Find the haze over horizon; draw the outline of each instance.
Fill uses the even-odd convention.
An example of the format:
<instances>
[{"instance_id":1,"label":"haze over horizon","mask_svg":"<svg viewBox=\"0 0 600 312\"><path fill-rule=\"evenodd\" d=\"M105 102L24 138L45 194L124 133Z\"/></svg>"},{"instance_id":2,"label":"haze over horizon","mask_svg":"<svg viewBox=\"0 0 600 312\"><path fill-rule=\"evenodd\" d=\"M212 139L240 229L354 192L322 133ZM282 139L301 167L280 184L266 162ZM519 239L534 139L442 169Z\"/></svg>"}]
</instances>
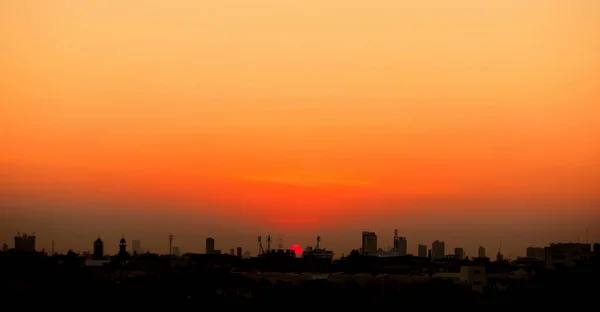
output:
<instances>
[{"instance_id":1,"label":"haze over horizon","mask_svg":"<svg viewBox=\"0 0 600 312\"><path fill-rule=\"evenodd\" d=\"M204 238L214 236L218 248L226 251L240 245L256 254L258 235L281 237L285 245L313 245L317 235L323 236L323 245L340 255L360 246L361 230L377 231L381 248L391 245L394 228L408 238L409 252L416 253L417 245L444 239L447 254L459 245L471 256L481 244L493 258L502 240L504 255L524 255L526 247L556 241L584 241L587 227L589 240L600 240L600 122L600 2L547 0L513 1L294 0L144 1L0 1L0 72L0 228L0 243L11 244L17 231L38 233L38 247L49 249L54 239L57 249L89 250L99 233L110 251L122 234L156 252L167 252L169 232L183 252L204 250Z\"/></svg>"}]
</instances>

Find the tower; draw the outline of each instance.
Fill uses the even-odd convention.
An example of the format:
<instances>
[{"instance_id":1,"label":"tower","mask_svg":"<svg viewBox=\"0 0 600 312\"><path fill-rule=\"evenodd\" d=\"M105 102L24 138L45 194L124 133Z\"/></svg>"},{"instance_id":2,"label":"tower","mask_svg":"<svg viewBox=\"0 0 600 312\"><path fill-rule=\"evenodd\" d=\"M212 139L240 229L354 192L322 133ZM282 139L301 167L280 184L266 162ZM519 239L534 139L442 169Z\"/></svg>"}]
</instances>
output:
<instances>
[{"instance_id":1,"label":"tower","mask_svg":"<svg viewBox=\"0 0 600 312\"><path fill-rule=\"evenodd\" d=\"M97 239L98 240L95 240L93 248L93 254L92 256L94 260L100 260L104 259L104 246L103 242L99 236Z\"/></svg>"},{"instance_id":2,"label":"tower","mask_svg":"<svg viewBox=\"0 0 600 312\"><path fill-rule=\"evenodd\" d=\"M127 246L126 241L124 237L121 238L119 245L119 250L118 257L121 262L124 263L131 260L131 256L127 251Z\"/></svg>"},{"instance_id":3,"label":"tower","mask_svg":"<svg viewBox=\"0 0 600 312\"><path fill-rule=\"evenodd\" d=\"M121 238L119 245L119 254L128 252L127 251L127 246L126 241L124 237Z\"/></svg>"},{"instance_id":4,"label":"tower","mask_svg":"<svg viewBox=\"0 0 600 312\"><path fill-rule=\"evenodd\" d=\"M170 257L172 254L172 247L173 235L171 234L169 234L169 253L168 253Z\"/></svg>"}]
</instances>

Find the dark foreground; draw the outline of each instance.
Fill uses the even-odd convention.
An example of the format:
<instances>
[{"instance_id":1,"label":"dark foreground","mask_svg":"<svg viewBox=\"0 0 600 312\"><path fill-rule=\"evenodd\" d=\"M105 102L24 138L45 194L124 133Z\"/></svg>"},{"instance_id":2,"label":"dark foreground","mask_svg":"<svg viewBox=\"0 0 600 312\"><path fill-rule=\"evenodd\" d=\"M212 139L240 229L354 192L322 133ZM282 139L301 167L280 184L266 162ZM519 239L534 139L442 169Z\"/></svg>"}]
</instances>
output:
<instances>
[{"instance_id":1,"label":"dark foreground","mask_svg":"<svg viewBox=\"0 0 600 312\"><path fill-rule=\"evenodd\" d=\"M340 273L319 275L328 279L312 279L293 274L249 274L232 272L230 268L219 268L193 264L173 265L172 261L158 261L144 265L124 267L117 262L95 268L83 266L66 258L58 260L51 257L6 255L0 258L0 295L5 297L4 303L17 303L14 307L42 304L49 307L55 303L61 305L90 306L97 308L125 306L154 308L165 307L216 307L231 304L266 304L281 308L307 305L350 307L358 305L387 304L395 306L413 305L425 309L433 305L451 308L483 304L499 304L517 307L537 307L567 304L571 307L593 304L598 294L600 277L597 269L553 271L543 271L524 279L512 279L491 281L480 293L450 280L430 276L402 279L389 275Z\"/></svg>"}]
</instances>

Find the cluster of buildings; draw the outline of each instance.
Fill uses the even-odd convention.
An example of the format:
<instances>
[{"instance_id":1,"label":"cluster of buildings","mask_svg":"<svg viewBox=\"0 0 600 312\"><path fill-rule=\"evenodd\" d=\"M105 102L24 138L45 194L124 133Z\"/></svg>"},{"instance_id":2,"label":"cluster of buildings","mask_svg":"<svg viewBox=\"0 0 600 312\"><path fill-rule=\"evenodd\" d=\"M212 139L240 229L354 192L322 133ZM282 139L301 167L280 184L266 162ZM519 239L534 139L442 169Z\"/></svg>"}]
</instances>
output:
<instances>
[{"instance_id":1,"label":"cluster of buildings","mask_svg":"<svg viewBox=\"0 0 600 312\"><path fill-rule=\"evenodd\" d=\"M562 267L571 267L579 263L588 263L600 253L600 243L591 244L587 243L566 243L554 242L545 247L528 247L526 251L526 257L519 257L514 261L518 264L531 264L533 263L542 264L549 269L554 269ZM388 257L407 256L407 241L406 237L399 237L396 229L394 234L393 247L389 250L384 250L378 247L377 235L373 232L365 231L362 232L362 245L358 252L363 256ZM431 243L431 249L427 245L419 244L417 257L428 258L432 261L437 261L451 259L463 260L467 258L464 249L459 247L455 248L453 254L446 254L445 242L437 240ZM483 246L479 246L477 257L474 258L490 260L486 254L486 250ZM500 250L496 255L496 262L502 262L505 260L503 255Z\"/></svg>"},{"instance_id":2,"label":"cluster of buildings","mask_svg":"<svg viewBox=\"0 0 600 312\"><path fill-rule=\"evenodd\" d=\"M205 253L208 254L213 255L218 254L222 254L221 250L219 249L215 249L215 239L209 236L206 240L205 249ZM230 249L230 255L239 257L240 258L244 257L243 251L242 247L238 247L235 249Z\"/></svg>"},{"instance_id":3,"label":"cluster of buildings","mask_svg":"<svg viewBox=\"0 0 600 312\"><path fill-rule=\"evenodd\" d=\"M564 267L571 267L579 263L588 263L597 257L600 252L600 244L576 243L564 243L554 242L545 247L527 247L526 256L517 258L513 263L520 264L543 264L544 268L553 269ZM362 245L358 252L363 256L382 257L401 257L409 255L407 251L408 245L407 238L399 236L397 229L394 233L393 246L389 251L378 248L378 241L376 233L368 231L362 231ZM417 257L428 258L432 261L439 261L451 259L462 260L467 258L464 249L459 247L454 248L454 254L446 254L445 242L437 240L431 243L431 249L427 245L419 244ZM36 248L36 234L31 235L18 233L14 238L14 250L22 252L34 252ZM84 254L95 260L100 260L105 258L104 242L99 238L93 243L93 252ZM215 248L215 238L206 237L205 253L211 255L226 254ZM231 248L228 254L240 258L249 258L251 253L243 251L242 247ZM133 240L131 251L132 255L147 253L142 247L140 240ZM476 258L489 260L484 247L480 245ZM170 255L180 257L179 247L171 247L172 235L169 244ZM119 252L124 253L127 247L124 237L119 243ZM496 262L504 262L504 257L499 250L496 256ZM8 246L4 243L1 251L9 251Z\"/></svg>"},{"instance_id":4,"label":"cluster of buildings","mask_svg":"<svg viewBox=\"0 0 600 312\"><path fill-rule=\"evenodd\" d=\"M388 257L399 256L407 256L408 242L406 237L398 236L398 231L396 230L394 234L393 245L392 249L388 250L384 250L378 247L377 236L375 232L363 231L362 234L362 246L359 250L359 254L366 256ZM430 250L427 245L419 244L417 257L427 257L433 260L437 260L451 257L460 259L461 260L466 257L464 249L459 247L455 248L453 255L447 255L445 251L445 242L437 240L432 243ZM480 246L479 251L479 257L485 257L485 248Z\"/></svg>"}]
</instances>

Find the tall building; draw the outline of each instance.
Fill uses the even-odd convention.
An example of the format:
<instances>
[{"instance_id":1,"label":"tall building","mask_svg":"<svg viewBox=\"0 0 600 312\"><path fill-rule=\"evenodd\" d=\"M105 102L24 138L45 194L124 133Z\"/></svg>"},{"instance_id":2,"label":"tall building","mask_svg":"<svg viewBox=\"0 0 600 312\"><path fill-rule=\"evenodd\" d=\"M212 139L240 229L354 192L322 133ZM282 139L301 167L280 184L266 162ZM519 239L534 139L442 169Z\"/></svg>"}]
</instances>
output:
<instances>
[{"instance_id":1,"label":"tall building","mask_svg":"<svg viewBox=\"0 0 600 312\"><path fill-rule=\"evenodd\" d=\"M373 232L363 231L362 234L362 250L364 255L376 255L377 253L377 235Z\"/></svg>"},{"instance_id":2,"label":"tall building","mask_svg":"<svg viewBox=\"0 0 600 312\"><path fill-rule=\"evenodd\" d=\"M93 256L92 254L93 260L103 260L104 258L104 245L102 240L99 236L97 240L95 240L93 247Z\"/></svg>"},{"instance_id":3,"label":"tall building","mask_svg":"<svg viewBox=\"0 0 600 312\"><path fill-rule=\"evenodd\" d=\"M428 256L428 249L426 245L423 245L419 244L418 247L418 257L422 257L424 258Z\"/></svg>"},{"instance_id":4,"label":"tall building","mask_svg":"<svg viewBox=\"0 0 600 312\"><path fill-rule=\"evenodd\" d=\"M139 254L143 254L144 252L141 245L141 241L139 240L132 240L132 252L139 255Z\"/></svg>"},{"instance_id":5,"label":"tall building","mask_svg":"<svg viewBox=\"0 0 600 312\"><path fill-rule=\"evenodd\" d=\"M499 262L503 262L504 260L504 258L500 251L501 250L499 250L496 256L496 261Z\"/></svg>"},{"instance_id":6,"label":"tall building","mask_svg":"<svg viewBox=\"0 0 600 312\"><path fill-rule=\"evenodd\" d=\"M443 259L445 255L445 243L446 242L437 240L432 243L432 260Z\"/></svg>"},{"instance_id":7,"label":"tall building","mask_svg":"<svg viewBox=\"0 0 600 312\"><path fill-rule=\"evenodd\" d=\"M214 254L215 252L215 242L214 238L210 237L209 236L206 240L206 254Z\"/></svg>"},{"instance_id":8,"label":"tall building","mask_svg":"<svg viewBox=\"0 0 600 312\"><path fill-rule=\"evenodd\" d=\"M23 233L22 236L19 232L14 238L14 248L19 251L26 252L34 252L35 250L36 237L35 234L31 236L26 235L28 234Z\"/></svg>"},{"instance_id":9,"label":"tall building","mask_svg":"<svg viewBox=\"0 0 600 312\"><path fill-rule=\"evenodd\" d=\"M461 260L465 259L465 256L463 248L458 247L454 249L455 251L454 253L457 259Z\"/></svg>"},{"instance_id":10,"label":"tall building","mask_svg":"<svg viewBox=\"0 0 600 312\"><path fill-rule=\"evenodd\" d=\"M8 245L5 243L4 242L2 249L2 251L6 252L7 251L9 250Z\"/></svg>"},{"instance_id":11,"label":"tall building","mask_svg":"<svg viewBox=\"0 0 600 312\"><path fill-rule=\"evenodd\" d=\"M396 252L397 252L399 256L406 256L407 254L407 241L406 237L399 237L397 243L397 247Z\"/></svg>"},{"instance_id":12,"label":"tall building","mask_svg":"<svg viewBox=\"0 0 600 312\"><path fill-rule=\"evenodd\" d=\"M242 251L242 247L237 247L237 257L242 258L243 254Z\"/></svg>"},{"instance_id":13,"label":"tall building","mask_svg":"<svg viewBox=\"0 0 600 312\"><path fill-rule=\"evenodd\" d=\"M486 251L484 247L483 246L479 246L478 253L478 257L481 258L486 258Z\"/></svg>"}]
</instances>

